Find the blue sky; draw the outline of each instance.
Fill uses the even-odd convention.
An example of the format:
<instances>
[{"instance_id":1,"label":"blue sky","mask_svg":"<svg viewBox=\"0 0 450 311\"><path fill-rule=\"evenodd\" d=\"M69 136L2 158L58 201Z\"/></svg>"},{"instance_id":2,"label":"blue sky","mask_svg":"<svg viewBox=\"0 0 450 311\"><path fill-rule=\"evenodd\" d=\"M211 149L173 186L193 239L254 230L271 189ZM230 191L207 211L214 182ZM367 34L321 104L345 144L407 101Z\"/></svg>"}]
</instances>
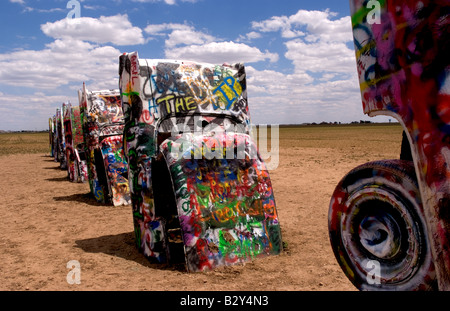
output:
<instances>
[{"instance_id":1,"label":"blue sky","mask_svg":"<svg viewBox=\"0 0 450 311\"><path fill-rule=\"evenodd\" d=\"M118 89L118 57L125 52L138 51L140 58L162 58L199 61L219 64L223 63L244 62L247 70L248 95L252 124L285 124L317 122L347 122L365 120L379 122L388 120L382 117L368 118L362 111L352 39L348 0L227 0L113 0L109 1L79 0L81 16L68 15L73 7L67 7L69 0L3 0L0 5L0 130L42 130L48 128L48 119L63 102L78 104L77 91L85 81L89 90Z\"/></svg>"}]
</instances>

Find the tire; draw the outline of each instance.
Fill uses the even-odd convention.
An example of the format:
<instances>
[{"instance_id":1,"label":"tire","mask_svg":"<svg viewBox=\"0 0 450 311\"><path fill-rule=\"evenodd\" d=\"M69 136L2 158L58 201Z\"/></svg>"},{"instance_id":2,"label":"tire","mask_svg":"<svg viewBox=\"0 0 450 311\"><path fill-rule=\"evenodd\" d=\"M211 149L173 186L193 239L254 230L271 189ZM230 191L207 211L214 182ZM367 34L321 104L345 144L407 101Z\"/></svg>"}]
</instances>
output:
<instances>
[{"instance_id":1,"label":"tire","mask_svg":"<svg viewBox=\"0 0 450 311\"><path fill-rule=\"evenodd\" d=\"M399 290L403 291L420 290L437 290L437 284L420 194L415 173L413 162L400 160L387 160L367 163L352 170L340 181L333 194L328 215L330 241L336 258L342 269L354 286L361 290Z\"/></svg>"}]
</instances>

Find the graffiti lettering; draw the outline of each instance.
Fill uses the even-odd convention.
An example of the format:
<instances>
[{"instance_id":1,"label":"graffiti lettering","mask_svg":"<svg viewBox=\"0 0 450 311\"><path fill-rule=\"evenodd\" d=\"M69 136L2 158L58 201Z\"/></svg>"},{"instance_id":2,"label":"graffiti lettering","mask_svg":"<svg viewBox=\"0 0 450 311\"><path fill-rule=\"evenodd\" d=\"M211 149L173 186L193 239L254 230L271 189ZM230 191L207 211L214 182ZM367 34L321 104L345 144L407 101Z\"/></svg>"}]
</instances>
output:
<instances>
[{"instance_id":1,"label":"graffiti lettering","mask_svg":"<svg viewBox=\"0 0 450 311\"><path fill-rule=\"evenodd\" d=\"M181 97L174 95L166 95L168 96L157 98L156 102L158 106L162 106L163 111L166 111L167 114L176 113L186 113L193 110L197 110L197 105L195 101L194 101L192 97Z\"/></svg>"},{"instance_id":2,"label":"graffiti lettering","mask_svg":"<svg viewBox=\"0 0 450 311\"><path fill-rule=\"evenodd\" d=\"M171 253L172 241L168 239L169 245L151 242L164 240L168 226L174 219L178 222L183 244L184 259L189 271L200 271L222 265L246 261L256 257L279 253L281 249L281 236L270 179L267 170L249 133L250 124L245 81L245 70L242 64L231 66L210 66L206 64L189 62L150 60L140 60L137 74L131 74L134 70L121 70L120 82L124 114L126 121L125 132L129 170L129 180L133 209L134 226L139 249L147 256L162 262L168 259L160 254ZM174 195L174 208L169 215L161 215L155 188L164 187ZM167 166L170 176L170 186L160 181L159 165ZM121 64L137 62L137 52L121 56ZM155 223L160 218L163 225ZM133 82L136 76L141 80ZM278 149L273 145L271 151Z\"/></svg>"},{"instance_id":3,"label":"graffiti lettering","mask_svg":"<svg viewBox=\"0 0 450 311\"><path fill-rule=\"evenodd\" d=\"M137 55L135 54L134 53L131 57L130 62L131 60L131 84L134 85L136 79L139 79L139 65L137 59Z\"/></svg>"},{"instance_id":4,"label":"graffiti lettering","mask_svg":"<svg viewBox=\"0 0 450 311\"><path fill-rule=\"evenodd\" d=\"M368 163L356 168L337 186L330 203L330 238L337 258L345 272L359 289L408 290L450 289L450 252L445 251L450 243L448 213L441 212L449 208L450 170L445 155L450 146L448 119L437 112L437 107L449 107L449 96L448 83L450 76L448 57L449 23L449 1L411 0L382 1L352 0L350 4L356 56L361 95L364 112L370 116L383 115L396 118L403 125L404 139L411 156L402 157L402 163L388 160ZM408 193L400 195L399 210L404 209L412 220L403 222L401 230L409 232L410 245L423 245L423 248L409 247L404 258L393 257L383 254L375 257L383 257L383 262L370 261L374 256L355 250L362 247L370 251L374 244L385 252L393 250L398 254L403 252L391 245L380 243L377 235L384 230L377 229L366 245L357 244L367 238L362 235L358 238L351 233L353 226L343 226L344 220L350 224L349 218L358 219L364 213L353 209L360 197L366 200L379 200L379 190L394 189L396 193ZM390 212L381 208L373 208L377 219L392 217ZM389 241L400 239L401 233L391 232ZM417 202L424 204L409 211L409 202ZM410 256L421 256L421 262L409 260ZM374 179L367 181L368 171L373 171ZM367 274L367 278L356 277L360 272ZM410 177L417 185L406 182ZM351 240L346 238L352 234Z\"/></svg>"},{"instance_id":5,"label":"graffiti lettering","mask_svg":"<svg viewBox=\"0 0 450 311\"><path fill-rule=\"evenodd\" d=\"M114 206L130 204L130 197L127 172L128 166L124 156L123 139L124 126L123 121L124 116L122 112L120 94L118 90L88 91L83 85L83 91L81 91L79 96L81 111L83 118L84 145L87 163L87 169L91 191L98 202L107 203L112 203ZM129 137L130 133L128 131L125 137Z\"/></svg>"},{"instance_id":6,"label":"graffiti lettering","mask_svg":"<svg viewBox=\"0 0 450 311\"><path fill-rule=\"evenodd\" d=\"M221 100L221 102L226 103L225 107L219 104L214 106L214 109L222 109L229 110L235 101L238 99L242 92L240 85L235 78L230 76L230 77L225 78L223 82L213 91L214 95L220 92L218 96Z\"/></svg>"}]
</instances>

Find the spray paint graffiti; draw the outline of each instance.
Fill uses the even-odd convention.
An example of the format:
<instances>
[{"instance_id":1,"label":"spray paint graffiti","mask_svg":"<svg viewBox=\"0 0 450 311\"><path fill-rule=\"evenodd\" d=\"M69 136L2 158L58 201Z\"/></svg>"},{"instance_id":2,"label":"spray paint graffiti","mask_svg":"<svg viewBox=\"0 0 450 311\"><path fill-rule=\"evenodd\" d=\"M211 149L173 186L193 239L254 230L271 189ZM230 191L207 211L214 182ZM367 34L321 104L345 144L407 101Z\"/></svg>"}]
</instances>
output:
<instances>
[{"instance_id":1,"label":"spray paint graffiti","mask_svg":"<svg viewBox=\"0 0 450 311\"><path fill-rule=\"evenodd\" d=\"M91 191L98 202L106 203L110 202L115 206L131 204L129 189L127 179L127 169L128 165L123 153L122 140L122 135L124 126L121 106L120 93L116 90L88 91L83 83L83 90L79 90L79 97L81 113L83 120L83 128L85 149L88 167L89 182Z\"/></svg>"},{"instance_id":2,"label":"spray paint graffiti","mask_svg":"<svg viewBox=\"0 0 450 311\"><path fill-rule=\"evenodd\" d=\"M58 109L57 109L55 114L52 119L53 123L53 132L52 143L53 143L52 147L53 153L53 157L55 162L58 162L58 147L59 149L58 140L57 121L57 117Z\"/></svg>"},{"instance_id":3,"label":"spray paint graffiti","mask_svg":"<svg viewBox=\"0 0 450 311\"><path fill-rule=\"evenodd\" d=\"M379 23L369 23L366 16L369 10L363 0L350 0L358 72L364 112L370 116L385 115L395 117L404 127L404 143L410 147L410 156L401 155L401 160L370 163L353 170L343 179L336 189L330 204L330 236L335 254L344 271L356 286L363 289L398 289L402 290L433 289L450 290L450 103L449 20L450 4L447 0L427 1L378 1L380 5ZM373 286L364 281L366 271L361 263L368 259L380 260L381 264L381 285Z\"/></svg>"},{"instance_id":4,"label":"spray paint graffiti","mask_svg":"<svg viewBox=\"0 0 450 311\"><path fill-rule=\"evenodd\" d=\"M68 103L65 111L64 120L65 148L67 163L68 177L71 182L85 182L87 179L87 165L84 154L83 139L83 134L81 126L81 118L79 106L72 107L71 103Z\"/></svg>"},{"instance_id":5,"label":"spray paint graffiti","mask_svg":"<svg viewBox=\"0 0 450 311\"><path fill-rule=\"evenodd\" d=\"M109 136L101 141L101 149L106 169L107 176L112 194L112 199L114 206L125 205L129 205L131 202L128 183L128 167L123 151L123 140L122 136Z\"/></svg>"},{"instance_id":6,"label":"spray paint graffiti","mask_svg":"<svg viewBox=\"0 0 450 311\"><path fill-rule=\"evenodd\" d=\"M57 131L56 138L56 149L57 147L56 159L60 164L60 168L62 169L66 169L67 167L67 163L65 149L65 138L64 131L63 116L67 107L67 103L63 103L62 105L62 109L57 108L56 111L56 133Z\"/></svg>"},{"instance_id":7,"label":"spray paint graffiti","mask_svg":"<svg viewBox=\"0 0 450 311\"><path fill-rule=\"evenodd\" d=\"M76 160L76 165L78 176L78 181L83 183L88 180L88 172L86 156L85 151L84 138L82 126L82 117L81 110L80 106L72 107L71 122L72 130L73 134L72 139L73 137L73 143Z\"/></svg>"},{"instance_id":8,"label":"spray paint graffiti","mask_svg":"<svg viewBox=\"0 0 450 311\"><path fill-rule=\"evenodd\" d=\"M54 157L54 151L55 153L54 146L55 128L54 124L54 120L55 116L49 118L49 149L50 157Z\"/></svg>"},{"instance_id":9,"label":"spray paint graffiti","mask_svg":"<svg viewBox=\"0 0 450 311\"><path fill-rule=\"evenodd\" d=\"M180 225L182 230L188 268L191 271L210 269L220 265L227 265L246 261L261 256L280 253L281 236L270 177L263 161L258 157L251 157L251 153L256 152L256 146L247 135L235 133L214 135L213 142L209 136L190 134L172 137L162 143L161 150L168 164L175 190ZM182 144L187 141L190 147L185 151L191 157L178 157L176 153L170 152L176 144ZM226 152L235 148L244 152L244 157L226 157ZM208 153L219 155L208 157Z\"/></svg>"},{"instance_id":10,"label":"spray paint graffiti","mask_svg":"<svg viewBox=\"0 0 450 311\"><path fill-rule=\"evenodd\" d=\"M181 259L186 263L188 271L202 271L246 261L262 256L277 254L282 250L281 233L269 174L250 135L250 120L247 102L245 69L243 65L221 66L191 62L139 59L135 52L121 56L119 68L123 110L125 115L124 146L129 165L129 179L137 247L147 258L161 262L175 262Z\"/></svg>"},{"instance_id":11,"label":"spray paint graffiti","mask_svg":"<svg viewBox=\"0 0 450 311\"><path fill-rule=\"evenodd\" d=\"M65 146L65 150L67 162L67 168L69 180L73 182L77 180L77 174L75 166L75 154L73 146L73 137L71 119L72 108L70 103L67 104L67 109L64 110L63 122L64 124Z\"/></svg>"}]
</instances>

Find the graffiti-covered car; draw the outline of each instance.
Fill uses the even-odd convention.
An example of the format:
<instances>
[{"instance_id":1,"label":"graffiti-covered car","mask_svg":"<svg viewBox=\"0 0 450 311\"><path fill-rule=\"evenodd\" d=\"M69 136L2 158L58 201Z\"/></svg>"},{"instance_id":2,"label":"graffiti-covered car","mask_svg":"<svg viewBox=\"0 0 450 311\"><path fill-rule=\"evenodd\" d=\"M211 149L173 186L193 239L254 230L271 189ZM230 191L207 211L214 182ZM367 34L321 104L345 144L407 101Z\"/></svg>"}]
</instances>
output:
<instances>
[{"instance_id":1,"label":"graffiti-covered car","mask_svg":"<svg viewBox=\"0 0 450 311\"><path fill-rule=\"evenodd\" d=\"M364 290L450 290L450 104L449 19L450 3L446 1L377 1L351 0L350 4L358 73L364 113L370 116L384 115L396 118L401 124L404 130L402 147L399 159L377 161L364 164L350 171L338 184L331 198L329 216L329 228L331 243L338 262L345 273L357 288Z\"/></svg>"},{"instance_id":2,"label":"graffiti-covered car","mask_svg":"<svg viewBox=\"0 0 450 311\"><path fill-rule=\"evenodd\" d=\"M60 169L66 169L67 165L65 149L65 137L64 132L63 115L67 107L67 103L62 103L62 109L58 108L56 109L55 128L55 146L56 150L55 155L55 160L60 163Z\"/></svg>"},{"instance_id":3,"label":"graffiti-covered car","mask_svg":"<svg viewBox=\"0 0 450 311\"><path fill-rule=\"evenodd\" d=\"M81 123L81 112L79 106L72 106L70 102L69 102L63 118L64 124L65 146L66 157L67 163L68 177L71 182L84 182L88 179L87 172L87 167L84 144L84 138Z\"/></svg>"},{"instance_id":4,"label":"graffiti-covered car","mask_svg":"<svg viewBox=\"0 0 450 311\"><path fill-rule=\"evenodd\" d=\"M51 117L50 117L48 121L49 123L49 153L50 157L54 158L55 157L54 152L54 147L55 129L55 116Z\"/></svg>"},{"instance_id":5,"label":"graffiti-covered car","mask_svg":"<svg viewBox=\"0 0 450 311\"><path fill-rule=\"evenodd\" d=\"M126 125L124 131L124 147L129 166L129 178L136 243L138 248L149 260L164 263L184 263L189 272L209 270L219 266L235 264L266 256L279 254L282 249L281 233L272 186L268 171L249 132L250 124L247 96L245 68L243 64L227 65L216 65L185 61L140 59L135 52L120 56L120 86Z\"/></svg>"},{"instance_id":6,"label":"graffiti-covered car","mask_svg":"<svg viewBox=\"0 0 450 311\"><path fill-rule=\"evenodd\" d=\"M51 140L52 144L52 156L55 162L58 162L58 141L57 123L57 114L58 112L57 109L55 115L53 115L52 120L52 136Z\"/></svg>"},{"instance_id":7,"label":"graffiti-covered car","mask_svg":"<svg viewBox=\"0 0 450 311\"><path fill-rule=\"evenodd\" d=\"M83 130L90 188L97 201L103 203L111 203L115 206L126 205L131 204L128 180L128 165L123 152L123 133L124 123L120 95L119 90L110 90L88 91L83 83L83 89L79 91L79 98L81 113L83 121Z\"/></svg>"}]
</instances>

